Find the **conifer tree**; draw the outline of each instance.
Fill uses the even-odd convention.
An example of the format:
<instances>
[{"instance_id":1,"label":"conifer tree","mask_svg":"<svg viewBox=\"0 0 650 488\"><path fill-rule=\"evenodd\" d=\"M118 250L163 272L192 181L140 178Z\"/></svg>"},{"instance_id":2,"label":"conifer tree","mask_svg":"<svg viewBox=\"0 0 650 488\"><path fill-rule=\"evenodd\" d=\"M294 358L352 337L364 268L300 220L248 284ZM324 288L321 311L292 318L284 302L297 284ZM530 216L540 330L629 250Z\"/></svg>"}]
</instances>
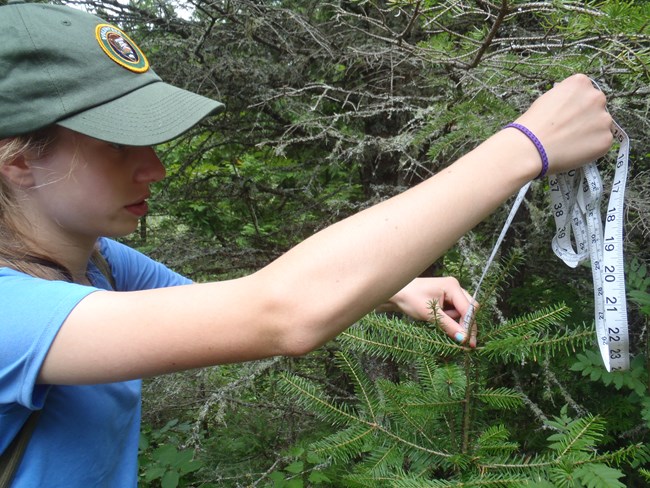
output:
<instances>
[{"instance_id":1,"label":"conifer tree","mask_svg":"<svg viewBox=\"0 0 650 488\"><path fill-rule=\"evenodd\" d=\"M564 391L568 404L540 405L521 387L544 373L549 361L573 358L573 370L633 389L637 404L648 404L647 374L641 361L636 361L630 372L613 374L605 372L597 352L589 352L594 334L590 324L568 326L569 311L566 305L559 304L501 322L483 308L476 319L481 325L481 344L475 349L456 344L434 327L383 315L370 315L343 335L336 363L347 375L354 390L353 401L332 398L315 383L300 376L300 372L284 374L284 390L306 409L335 427L335 432L305 447L314 461L330 465L324 471L336 486L381 487L514 487L561 488L586 487L594 488L639 486L639 474L650 467L650 445L641 439L619 442L612 438L621 413L604 411L594 414L577 405L572 398L576 391ZM370 377L363 360L367 355L392 360L402 365L398 380ZM635 421L644 423L639 411L635 412ZM622 392L619 401L629 397L628 392Z\"/></svg>"}]
</instances>

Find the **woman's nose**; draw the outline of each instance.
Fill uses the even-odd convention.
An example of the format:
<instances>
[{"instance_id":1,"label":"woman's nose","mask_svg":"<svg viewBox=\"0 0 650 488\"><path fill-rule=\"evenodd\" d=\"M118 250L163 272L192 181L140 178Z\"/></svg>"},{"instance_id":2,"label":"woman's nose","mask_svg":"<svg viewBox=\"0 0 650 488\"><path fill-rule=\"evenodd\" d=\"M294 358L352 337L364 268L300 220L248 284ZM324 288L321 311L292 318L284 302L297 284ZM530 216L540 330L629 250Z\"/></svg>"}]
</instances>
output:
<instances>
[{"instance_id":1,"label":"woman's nose","mask_svg":"<svg viewBox=\"0 0 650 488\"><path fill-rule=\"evenodd\" d=\"M134 156L136 159L136 170L134 178L137 182L153 183L161 180L165 177L166 171L164 167L153 148L149 147L138 147Z\"/></svg>"}]
</instances>

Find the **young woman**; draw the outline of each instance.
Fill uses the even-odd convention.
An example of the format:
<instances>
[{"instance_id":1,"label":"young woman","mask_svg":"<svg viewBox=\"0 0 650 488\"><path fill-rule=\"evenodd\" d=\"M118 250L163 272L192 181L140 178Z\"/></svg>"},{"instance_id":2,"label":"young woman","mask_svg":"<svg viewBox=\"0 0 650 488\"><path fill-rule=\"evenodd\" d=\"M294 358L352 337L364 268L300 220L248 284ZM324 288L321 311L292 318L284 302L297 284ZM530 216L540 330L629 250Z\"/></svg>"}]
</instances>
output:
<instances>
[{"instance_id":1,"label":"young woman","mask_svg":"<svg viewBox=\"0 0 650 488\"><path fill-rule=\"evenodd\" d=\"M583 74L570 77L539 98L517 121L531 131L529 135L515 128L504 129L452 165L420 185L319 232L258 272L246 277L223 282L196 284L109 238L130 234L146 211L151 183L161 180L166 172L151 146L178 136L205 116L220 110L221 104L164 84L150 68L145 56L126 34L92 15L65 7L40 4L11 4L0 8L0 289L0 452L6 449L33 410L42 412L13 481L16 487L136 486L140 391L138 378L191 368L282 355L300 355L317 348L374 308L400 310L420 320L430 319L429 301L440 303L436 314L447 334L461 342L468 339L459 321L468 308L470 297L453 278L413 280L425 268L528 181L541 173L543 152L532 141L545 147L550 172L564 172L604 154L613 140L604 97Z\"/></svg>"}]
</instances>

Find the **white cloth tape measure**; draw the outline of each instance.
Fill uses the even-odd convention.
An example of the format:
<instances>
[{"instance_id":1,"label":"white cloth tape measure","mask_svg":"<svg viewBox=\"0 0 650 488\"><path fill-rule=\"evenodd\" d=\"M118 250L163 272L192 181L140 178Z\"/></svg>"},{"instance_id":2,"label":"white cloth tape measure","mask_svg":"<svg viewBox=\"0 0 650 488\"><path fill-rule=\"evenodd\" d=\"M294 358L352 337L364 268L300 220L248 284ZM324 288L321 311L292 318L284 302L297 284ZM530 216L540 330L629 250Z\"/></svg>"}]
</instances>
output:
<instances>
[{"instance_id":1,"label":"white cloth tape measure","mask_svg":"<svg viewBox=\"0 0 650 488\"><path fill-rule=\"evenodd\" d=\"M594 290L596 334L602 358L607 371L629 370L629 347L623 249L623 224L624 196L627 179L630 143L628 134L614 121L612 127L614 139L620 144L610 196L605 218L604 232L600 209L603 187L601 178L594 161L581 168L549 177L552 209L556 226L556 233L552 241L552 248L556 255L572 268L587 260L591 261ZM488 270L492 263L507 231L530 186L530 181L519 192L480 278L468 310L463 319L463 325L468 331L474 314L476 299Z\"/></svg>"}]
</instances>

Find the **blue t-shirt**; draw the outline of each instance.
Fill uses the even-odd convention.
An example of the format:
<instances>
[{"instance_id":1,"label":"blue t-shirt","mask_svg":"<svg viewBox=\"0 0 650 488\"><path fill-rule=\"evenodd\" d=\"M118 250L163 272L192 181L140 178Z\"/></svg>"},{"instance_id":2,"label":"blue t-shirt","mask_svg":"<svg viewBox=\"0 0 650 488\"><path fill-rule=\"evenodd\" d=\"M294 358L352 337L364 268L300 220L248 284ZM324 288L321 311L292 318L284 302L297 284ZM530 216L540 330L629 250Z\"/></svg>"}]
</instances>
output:
<instances>
[{"instance_id":1,"label":"blue t-shirt","mask_svg":"<svg viewBox=\"0 0 650 488\"><path fill-rule=\"evenodd\" d=\"M58 281L50 281L32 277L7 268L0 268L0 452L4 451L24 423L32 410L43 409L12 485L16 488L77 488L96 487L125 488L137 486L137 460L140 420L141 380L106 384L77 386L37 385L36 380L45 357L61 325L80 300L99 289L112 289L105 277L91 265L89 274L93 287ZM108 239L100 239L100 250L110 265L117 291L131 291L189 284L189 280L128 247Z\"/></svg>"}]
</instances>

